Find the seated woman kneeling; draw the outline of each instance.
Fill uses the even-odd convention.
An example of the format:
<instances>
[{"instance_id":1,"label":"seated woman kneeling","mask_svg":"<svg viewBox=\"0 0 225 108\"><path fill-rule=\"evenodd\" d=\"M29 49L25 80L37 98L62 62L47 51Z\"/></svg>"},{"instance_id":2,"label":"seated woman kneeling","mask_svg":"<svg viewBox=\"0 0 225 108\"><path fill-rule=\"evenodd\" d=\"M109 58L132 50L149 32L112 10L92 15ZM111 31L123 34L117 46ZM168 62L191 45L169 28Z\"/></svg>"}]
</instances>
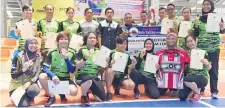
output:
<instances>
[{"instance_id":1,"label":"seated woman kneeling","mask_svg":"<svg viewBox=\"0 0 225 108\"><path fill-rule=\"evenodd\" d=\"M207 54L206 52L205 59L203 59L200 61L204 64L203 69L193 69L189 67L188 68L187 72L187 76L184 77L184 89L180 90L179 92L179 96L180 100L186 100L190 95L190 99L192 102L199 101L201 97L200 92L200 88L203 88L207 86L209 76L208 72L211 68L211 65L207 59ZM185 39L185 40L188 50L187 52L190 54L192 49L199 49L196 45L196 38L192 36L187 36Z\"/></svg>"},{"instance_id":2,"label":"seated woman kneeling","mask_svg":"<svg viewBox=\"0 0 225 108\"><path fill-rule=\"evenodd\" d=\"M104 69L102 68L97 66L94 62L96 56L99 52L99 50L100 49L96 48L97 40L97 38L95 33L88 33L87 36L84 37L84 46L79 51L77 55L77 60L78 62L76 64L77 69L76 78L77 80L81 80L80 87L81 85L82 94L81 98L82 106L88 106L89 104L89 100L88 91L91 90L95 98L100 101L105 101L105 92L104 87L98 77L99 72Z\"/></svg>"},{"instance_id":3,"label":"seated woman kneeling","mask_svg":"<svg viewBox=\"0 0 225 108\"><path fill-rule=\"evenodd\" d=\"M135 58L130 57L129 53L126 52L127 44L127 40L123 38L117 38L116 41L116 46L117 48L113 51L111 52L110 57L110 67L112 67L113 64L117 62L114 57L116 52L120 52L128 55L129 56L127 64L124 72L113 71L111 68L109 68L106 73L108 74L110 73L114 73L114 77L113 81L112 81L115 93L114 94L118 96L120 95L120 88L122 88L128 90L134 90L135 85L133 81L131 80L129 75L133 73L137 73L136 68L135 70L135 66L137 62ZM111 93L107 93L106 99L109 101L113 100L112 99L112 95Z\"/></svg>"},{"instance_id":4,"label":"seated woman kneeling","mask_svg":"<svg viewBox=\"0 0 225 108\"><path fill-rule=\"evenodd\" d=\"M41 73L39 77L40 84L41 84L45 91L46 92L48 93L49 97L47 104L44 106L49 106L55 102L56 100L54 94L49 94L48 85L48 80L52 80L55 84L59 84L61 80L62 81L69 81L69 91L71 96L76 96L77 92L77 87L74 81L70 79L70 73L74 73L75 69L75 66L73 65L75 61L75 54L74 50L69 48L69 40L70 42L69 35L67 34L62 32L60 33L59 33L56 39L57 45L58 47L54 50L49 52L46 59L44 64L43 65L43 72L45 73ZM64 94L62 95L60 95L62 101L66 101L67 100Z\"/></svg>"},{"instance_id":5,"label":"seated woman kneeling","mask_svg":"<svg viewBox=\"0 0 225 108\"><path fill-rule=\"evenodd\" d=\"M22 97L18 105L18 107L28 107L30 106L30 102L34 100L34 96L35 97L40 93L40 89L37 83L38 77L40 73L41 69L40 62L40 55L37 53L38 49L38 42L35 38L31 37L32 38L27 39L25 43L25 50L21 52L15 57L14 58L12 62L11 76L12 78L10 82L9 92L10 96L11 96L16 89L22 86L25 90L26 91L24 95Z\"/></svg>"},{"instance_id":6,"label":"seated woman kneeling","mask_svg":"<svg viewBox=\"0 0 225 108\"><path fill-rule=\"evenodd\" d=\"M156 99L160 97L160 93L158 87L157 88L156 78L154 73L144 71L144 67L146 62L147 54L155 55L153 51L154 51L154 42L153 40L149 38L144 41L144 48L141 52L136 55L137 62L136 69L139 71L137 75L131 75L131 79L135 82L135 86L134 93L135 93L134 98L140 98L140 92L138 88L139 83L140 84L144 84L145 88L145 93L150 97L154 99ZM155 66L157 70L159 67L159 65L157 64ZM152 65L151 67L153 67Z\"/></svg>"}]
</instances>

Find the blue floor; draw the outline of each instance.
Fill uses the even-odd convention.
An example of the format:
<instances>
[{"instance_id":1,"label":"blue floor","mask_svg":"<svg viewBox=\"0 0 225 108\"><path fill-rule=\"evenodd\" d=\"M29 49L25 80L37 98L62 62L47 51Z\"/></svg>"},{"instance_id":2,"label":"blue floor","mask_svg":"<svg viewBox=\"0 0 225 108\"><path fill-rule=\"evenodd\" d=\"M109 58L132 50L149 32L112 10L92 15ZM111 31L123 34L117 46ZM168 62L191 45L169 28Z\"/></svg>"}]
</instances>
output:
<instances>
[{"instance_id":1,"label":"blue floor","mask_svg":"<svg viewBox=\"0 0 225 108\"><path fill-rule=\"evenodd\" d=\"M118 102L114 102L96 103L92 103L91 102L90 107L225 107L225 98L220 98L216 100L210 99L203 99L199 102L197 102L193 103L188 101L170 100L157 100L155 101L147 100L139 101L141 100L135 101ZM71 107L82 107L78 104L73 104L75 105L54 105L54 107L66 108Z\"/></svg>"}]
</instances>

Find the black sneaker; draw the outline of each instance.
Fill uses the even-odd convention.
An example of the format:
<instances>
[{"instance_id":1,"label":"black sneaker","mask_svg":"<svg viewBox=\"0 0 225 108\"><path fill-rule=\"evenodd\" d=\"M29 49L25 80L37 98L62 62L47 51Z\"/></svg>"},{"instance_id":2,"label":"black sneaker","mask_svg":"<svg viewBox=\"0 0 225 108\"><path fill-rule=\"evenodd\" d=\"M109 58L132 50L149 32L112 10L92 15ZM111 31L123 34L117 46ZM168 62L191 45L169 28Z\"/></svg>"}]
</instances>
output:
<instances>
[{"instance_id":1,"label":"black sneaker","mask_svg":"<svg viewBox=\"0 0 225 108\"><path fill-rule=\"evenodd\" d=\"M55 96L53 97L49 97L47 103L46 102L45 107L49 107L56 101Z\"/></svg>"},{"instance_id":2,"label":"black sneaker","mask_svg":"<svg viewBox=\"0 0 225 108\"><path fill-rule=\"evenodd\" d=\"M66 96L63 94L59 94L61 101L62 101L66 102L67 100Z\"/></svg>"},{"instance_id":3,"label":"black sneaker","mask_svg":"<svg viewBox=\"0 0 225 108\"><path fill-rule=\"evenodd\" d=\"M106 97L106 101L112 101L112 93L107 93Z\"/></svg>"},{"instance_id":4,"label":"black sneaker","mask_svg":"<svg viewBox=\"0 0 225 108\"><path fill-rule=\"evenodd\" d=\"M120 96L120 89L115 89L114 95L119 96Z\"/></svg>"},{"instance_id":5,"label":"black sneaker","mask_svg":"<svg viewBox=\"0 0 225 108\"><path fill-rule=\"evenodd\" d=\"M80 105L84 106L88 106L89 104L89 100L87 96L81 96L81 100L82 104Z\"/></svg>"},{"instance_id":6,"label":"black sneaker","mask_svg":"<svg viewBox=\"0 0 225 108\"><path fill-rule=\"evenodd\" d=\"M116 86L113 86L114 90L114 95L119 96L120 96L120 87Z\"/></svg>"}]
</instances>

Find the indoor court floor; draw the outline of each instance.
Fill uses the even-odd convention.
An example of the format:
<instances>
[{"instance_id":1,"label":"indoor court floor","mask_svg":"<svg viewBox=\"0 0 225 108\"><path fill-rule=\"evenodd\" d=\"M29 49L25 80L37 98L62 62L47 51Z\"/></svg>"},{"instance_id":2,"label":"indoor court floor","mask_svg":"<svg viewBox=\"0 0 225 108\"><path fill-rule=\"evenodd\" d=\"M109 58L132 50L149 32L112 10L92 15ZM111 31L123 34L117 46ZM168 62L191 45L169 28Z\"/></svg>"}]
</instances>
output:
<instances>
[{"instance_id":1,"label":"indoor court floor","mask_svg":"<svg viewBox=\"0 0 225 108\"><path fill-rule=\"evenodd\" d=\"M214 108L219 107L225 107L225 71L224 69L219 71L219 82L218 86L219 90L219 99L213 100L215 99L211 99L210 95L211 95L209 88L209 83L204 94L201 101L199 102L195 102L195 103L188 101L181 101L176 98L172 98L168 96L161 96L160 99L151 99L144 94L144 89L143 84L139 86L141 93L141 98L139 99L133 99L133 91L129 91L121 89L121 95L119 96L113 96L114 101L110 102L96 102L91 94L89 94L91 103L89 107L210 107ZM1 98L0 103L0 107L14 107L14 105L9 96L8 90L10 75L9 73L5 73L3 74L1 73L0 83L1 87L0 90ZM61 102L59 97L60 96L56 95L56 103L51 106L55 107L59 107L63 108L72 107L81 107L80 104L81 91L79 87L78 94L78 95L74 97L70 96L67 96L68 101L66 102ZM44 96L44 92L42 89L41 92L35 99L33 106L38 107L43 107L43 105L47 102L47 98L45 97Z\"/></svg>"}]
</instances>

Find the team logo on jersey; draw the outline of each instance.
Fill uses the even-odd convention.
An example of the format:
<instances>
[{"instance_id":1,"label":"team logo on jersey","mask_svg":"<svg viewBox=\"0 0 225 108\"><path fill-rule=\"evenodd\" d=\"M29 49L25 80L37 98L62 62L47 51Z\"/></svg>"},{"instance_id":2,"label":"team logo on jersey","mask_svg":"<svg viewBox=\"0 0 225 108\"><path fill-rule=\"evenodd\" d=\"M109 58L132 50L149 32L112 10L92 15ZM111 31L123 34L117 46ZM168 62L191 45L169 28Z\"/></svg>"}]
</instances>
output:
<instances>
[{"instance_id":1,"label":"team logo on jersey","mask_svg":"<svg viewBox=\"0 0 225 108\"><path fill-rule=\"evenodd\" d=\"M161 67L163 70L163 72L176 72L176 73L180 72L182 66L180 65L182 64L172 63L163 63L162 62Z\"/></svg>"}]
</instances>

